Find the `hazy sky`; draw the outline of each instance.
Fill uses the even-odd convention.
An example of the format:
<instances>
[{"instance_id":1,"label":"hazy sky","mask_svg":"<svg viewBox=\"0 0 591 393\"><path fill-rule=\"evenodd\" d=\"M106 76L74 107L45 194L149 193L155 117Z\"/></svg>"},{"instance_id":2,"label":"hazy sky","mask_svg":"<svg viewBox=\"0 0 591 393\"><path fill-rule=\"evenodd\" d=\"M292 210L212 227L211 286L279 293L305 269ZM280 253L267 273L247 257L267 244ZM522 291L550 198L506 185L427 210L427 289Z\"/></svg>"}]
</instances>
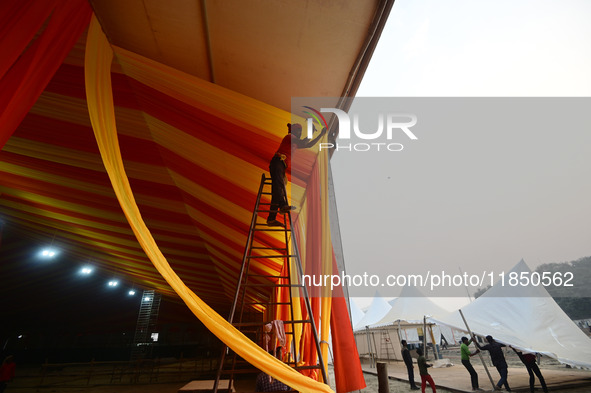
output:
<instances>
[{"instance_id":1,"label":"hazy sky","mask_svg":"<svg viewBox=\"0 0 591 393\"><path fill-rule=\"evenodd\" d=\"M547 116L555 127L527 128L522 131L481 127L477 129L444 127L439 133L424 132L403 151L392 155L335 153L332 163L347 272L351 274L421 273L427 270L445 269L456 275L459 271L508 270L523 258L532 269L543 263L568 261L591 255L591 127L583 109L577 124L564 124L552 113L539 113L539 118ZM357 95L365 97L591 97L591 2L562 0L548 1L479 1L397 0Z\"/></svg>"}]
</instances>

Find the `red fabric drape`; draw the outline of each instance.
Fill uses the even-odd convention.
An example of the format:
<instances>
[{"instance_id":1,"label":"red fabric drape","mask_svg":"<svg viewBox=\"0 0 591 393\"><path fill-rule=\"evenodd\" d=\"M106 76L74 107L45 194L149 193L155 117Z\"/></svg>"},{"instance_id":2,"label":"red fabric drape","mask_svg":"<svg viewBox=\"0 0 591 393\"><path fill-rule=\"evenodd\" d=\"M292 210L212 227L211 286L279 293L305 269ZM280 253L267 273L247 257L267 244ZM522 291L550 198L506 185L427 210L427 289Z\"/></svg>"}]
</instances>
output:
<instances>
[{"instance_id":1,"label":"red fabric drape","mask_svg":"<svg viewBox=\"0 0 591 393\"><path fill-rule=\"evenodd\" d=\"M0 21L8 23L2 27L1 49L7 49L7 56L2 52L0 70L5 70L0 81L0 149L1 149L41 94L89 22L92 11L86 0L30 0L23 2L11 0L3 3L0 9ZM51 15L44 30L28 47L24 52L20 53L29 43L30 38L35 35L48 16L49 12ZM20 15L21 19L12 20Z\"/></svg>"},{"instance_id":2,"label":"red fabric drape","mask_svg":"<svg viewBox=\"0 0 591 393\"><path fill-rule=\"evenodd\" d=\"M4 76L6 72L16 61L49 16L52 10L55 6L56 0L47 0L43 1L33 0L27 0L15 1L5 0L0 2L0 52L2 55L0 61L0 79Z\"/></svg>"},{"instance_id":3,"label":"red fabric drape","mask_svg":"<svg viewBox=\"0 0 591 393\"><path fill-rule=\"evenodd\" d=\"M359 356L351 324L347 306L342 287L338 286L333 289L333 293L331 315L331 330L334 368L336 388L336 393L343 393L363 389L366 385L359 360ZM333 274L338 274L338 268L336 262L336 258L333 251Z\"/></svg>"},{"instance_id":4,"label":"red fabric drape","mask_svg":"<svg viewBox=\"0 0 591 393\"><path fill-rule=\"evenodd\" d=\"M307 185L307 211L306 240L305 244L306 250L306 259L305 274L313 277L321 274L322 260L322 232L321 209L320 180L317 168L314 168L311 173ZM308 365L316 365L318 361L318 355L311 329L304 334L303 346L305 345L303 360ZM312 317L317 328L320 326L321 300L321 293L319 287L312 285L308 290L312 311ZM306 370L311 374L315 374L317 370ZM307 375L311 377L319 377L316 375ZM298 155L294 154L294 158Z\"/></svg>"},{"instance_id":5,"label":"red fabric drape","mask_svg":"<svg viewBox=\"0 0 591 393\"><path fill-rule=\"evenodd\" d=\"M339 393L349 392L361 389L366 386L346 304L342 287L336 287L332 294L332 303L330 315L330 320L333 349L336 390ZM323 235L322 230L322 192L320 174L316 167L311 173L307 183L307 209L306 232L306 259L305 274L319 278L329 272L323 271L322 256L322 246L321 239ZM302 344L304 348L304 360L307 365L317 364L317 353L311 330L307 330L304 334ZM321 305L321 288L313 285L309 290L310 298L316 326L320 326L319 321ZM333 251L332 256L332 274L339 274L335 256ZM292 161L295 167L298 161Z\"/></svg>"}]
</instances>

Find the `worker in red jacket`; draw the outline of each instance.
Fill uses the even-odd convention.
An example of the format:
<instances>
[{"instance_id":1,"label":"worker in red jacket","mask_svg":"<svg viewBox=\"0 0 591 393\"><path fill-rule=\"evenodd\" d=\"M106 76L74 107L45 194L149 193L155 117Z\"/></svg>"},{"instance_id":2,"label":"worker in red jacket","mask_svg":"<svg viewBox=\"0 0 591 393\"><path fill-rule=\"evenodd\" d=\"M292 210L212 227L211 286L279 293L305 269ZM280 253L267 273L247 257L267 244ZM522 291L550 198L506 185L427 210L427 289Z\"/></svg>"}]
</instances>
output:
<instances>
[{"instance_id":1,"label":"worker in red jacket","mask_svg":"<svg viewBox=\"0 0 591 393\"><path fill-rule=\"evenodd\" d=\"M532 353L524 353L512 347L511 347L516 353L519 357L523 364L525 365L529 375L530 392L533 393L535 389L535 376L537 376L544 392L547 393L548 391L544 378L536 362L536 355Z\"/></svg>"},{"instance_id":2,"label":"worker in red jacket","mask_svg":"<svg viewBox=\"0 0 591 393\"><path fill-rule=\"evenodd\" d=\"M12 355L8 355L5 359L0 367L0 393L3 393L6 388L8 382L12 381L15 375L15 371L16 365Z\"/></svg>"}]
</instances>

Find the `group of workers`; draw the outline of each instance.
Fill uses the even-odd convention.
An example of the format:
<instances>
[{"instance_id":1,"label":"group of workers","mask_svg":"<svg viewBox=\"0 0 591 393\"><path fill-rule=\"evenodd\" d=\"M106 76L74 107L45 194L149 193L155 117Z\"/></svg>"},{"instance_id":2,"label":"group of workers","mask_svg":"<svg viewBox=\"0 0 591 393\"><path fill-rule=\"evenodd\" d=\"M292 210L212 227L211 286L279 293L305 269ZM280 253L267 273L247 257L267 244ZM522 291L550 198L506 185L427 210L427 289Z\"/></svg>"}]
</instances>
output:
<instances>
[{"instance_id":1,"label":"group of workers","mask_svg":"<svg viewBox=\"0 0 591 393\"><path fill-rule=\"evenodd\" d=\"M486 336L486 340L489 344L480 345L473 334L469 340L466 336L461 338L460 353L462 363L469 372L473 391L483 391L479 386L478 375L471 363L470 358L484 350L489 352L492 364L495 366L501 378L494 387L494 390L502 390L503 386L509 393L511 390L508 381L508 368L503 351L504 344L498 342L490 335ZM510 347L518 356L527 369L529 376L530 393L534 393L535 376L537 376L544 392L547 393L548 391L544 378L536 362L536 355L532 353L524 353L512 347ZM417 363L421 377L421 387L422 393L425 393L426 383L428 382L433 392L436 393L436 388L432 378L427 371L432 365L428 363L420 348L416 350L418 356ZM413 361L408 348L406 340L402 340L402 356L407 368L410 385L411 390L419 390L414 381ZM471 351L469 347L473 342L477 350Z\"/></svg>"},{"instance_id":2,"label":"group of workers","mask_svg":"<svg viewBox=\"0 0 591 393\"><path fill-rule=\"evenodd\" d=\"M290 166L292 151L312 147L327 133L325 128L312 139L302 138L302 126L298 124L287 124L288 132L282 140L270 163L269 168L272 181L272 197L270 211L267 220L267 225L284 227L286 224L277 220L277 213L285 213L296 208L289 204L285 186L286 182L286 173ZM490 335L486 337L488 344L480 346L473 334L470 339L462 336L460 350L462 363L469 372L473 391L481 391L478 380L478 375L469 359L483 350L489 351L493 365L497 368L500 378L494 389L499 391L504 386L507 391L511 391L507 380L508 374L508 369L502 348L506 346L496 341ZM536 363L536 358L535 354L523 353L512 347L526 367L530 377L530 392L534 392L535 375L537 376L544 392L548 391L543 377ZM423 393L428 382L434 392L436 392L435 384L427 369L433 365L428 363L420 348L416 350L418 356L417 363L421 378L421 388ZM257 380L257 391L280 390L290 390L287 386L265 374L261 374ZM418 390L414 380L413 362L406 341L402 340L402 356L407 368L411 390ZM469 348L470 343L474 343L477 348L473 353Z\"/></svg>"},{"instance_id":3,"label":"group of workers","mask_svg":"<svg viewBox=\"0 0 591 393\"><path fill-rule=\"evenodd\" d=\"M293 150L313 147L327 133L325 128L312 139L302 139L302 126L298 124L287 124L288 133L282 140L279 147L272 158L269 166L272 183L272 197L269 215L267 221L267 225L284 227L286 225L276 219L277 213L285 213L295 208L289 204L285 186L286 182L286 173L290 166L291 156ZM486 336L488 344L480 346L473 334L470 339L462 336L460 345L461 362L469 372L473 391L481 391L478 380L478 375L469 359L483 350L488 351L493 364L501 377L495 386L495 390L502 390L503 385L507 391L511 391L507 380L508 374L508 367L502 349L505 345L494 340L492 336ZM544 379L536 362L536 355L522 352L512 348L526 367L530 377L530 392L534 392L535 375L537 376L544 392L548 391ZM416 350L418 356L417 363L421 378L421 388L423 393L428 382L434 392L436 392L435 384L427 369L433 365L428 363L420 348ZM275 390L289 390L287 386L263 373L257 381L257 391L264 391L271 388ZM414 380L413 362L406 341L402 340L402 356L407 368L411 389L418 390ZM477 348L473 353L469 348L470 343L474 343Z\"/></svg>"}]
</instances>

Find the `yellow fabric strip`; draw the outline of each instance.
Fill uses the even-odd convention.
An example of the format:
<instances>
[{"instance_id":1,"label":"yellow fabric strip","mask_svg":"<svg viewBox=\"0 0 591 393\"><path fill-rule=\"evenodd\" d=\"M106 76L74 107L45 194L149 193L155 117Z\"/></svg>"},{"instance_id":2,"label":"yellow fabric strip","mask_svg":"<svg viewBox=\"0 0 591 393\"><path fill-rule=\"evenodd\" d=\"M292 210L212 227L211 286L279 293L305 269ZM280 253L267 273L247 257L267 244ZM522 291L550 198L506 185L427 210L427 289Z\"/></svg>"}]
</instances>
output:
<instances>
[{"instance_id":1,"label":"yellow fabric strip","mask_svg":"<svg viewBox=\"0 0 591 393\"><path fill-rule=\"evenodd\" d=\"M321 192L321 202L322 206L321 210L322 240L322 275L332 275L332 242L330 229L329 212L328 170L328 156L327 149L323 149L318 156L318 161ZM328 367L328 360L330 321L331 317L332 295L330 286L322 287L320 332L321 340L321 351L325 369ZM320 142L325 143L329 139L326 134Z\"/></svg>"},{"instance_id":2,"label":"yellow fabric strip","mask_svg":"<svg viewBox=\"0 0 591 393\"><path fill-rule=\"evenodd\" d=\"M86 51L85 64L86 91L90 117L102 158L120 204L138 241L156 268L185 303L206 327L239 355L256 367L300 392L333 392L328 386L304 376L272 356L246 337L206 304L188 288L171 268L156 244L144 222L134 199L122 161L118 144L111 86L110 69L113 56L112 50L94 15L89 28Z\"/></svg>"}]
</instances>

